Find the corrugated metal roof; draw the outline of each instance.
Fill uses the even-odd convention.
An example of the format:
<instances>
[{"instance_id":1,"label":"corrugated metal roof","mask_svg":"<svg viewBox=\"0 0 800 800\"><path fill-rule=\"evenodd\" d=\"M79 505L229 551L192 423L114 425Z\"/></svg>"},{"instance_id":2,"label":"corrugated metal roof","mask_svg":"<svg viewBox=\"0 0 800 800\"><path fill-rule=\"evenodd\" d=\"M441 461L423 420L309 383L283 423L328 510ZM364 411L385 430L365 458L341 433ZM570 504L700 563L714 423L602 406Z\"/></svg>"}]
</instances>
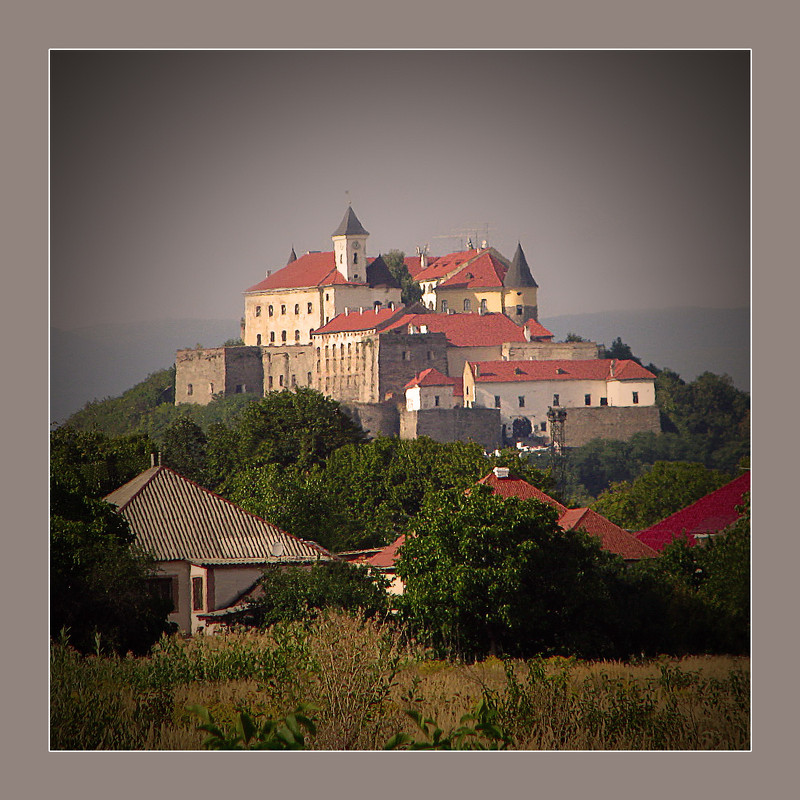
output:
<instances>
[{"instance_id":1,"label":"corrugated metal roof","mask_svg":"<svg viewBox=\"0 0 800 800\"><path fill-rule=\"evenodd\" d=\"M201 564L236 564L315 560L333 558L332 554L315 543L305 541L285 532L263 519L250 513L166 467L158 466L149 469L104 498L108 502L116 506L129 523L139 545L155 554L158 561L186 560ZM284 552L278 560L270 549L277 540L284 544Z\"/></svg>"}]
</instances>

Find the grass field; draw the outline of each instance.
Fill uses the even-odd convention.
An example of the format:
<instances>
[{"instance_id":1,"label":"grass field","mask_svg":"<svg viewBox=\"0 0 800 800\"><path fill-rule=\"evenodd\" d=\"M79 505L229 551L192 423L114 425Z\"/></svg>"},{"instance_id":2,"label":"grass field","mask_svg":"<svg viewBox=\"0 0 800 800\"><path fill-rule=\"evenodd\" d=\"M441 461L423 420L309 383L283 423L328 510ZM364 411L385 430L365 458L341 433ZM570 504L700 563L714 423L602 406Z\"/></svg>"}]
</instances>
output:
<instances>
[{"instance_id":1,"label":"grass field","mask_svg":"<svg viewBox=\"0 0 800 800\"><path fill-rule=\"evenodd\" d=\"M395 734L406 733L405 747L430 745L432 731L438 727L445 746L534 750L740 750L750 747L750 698L749 659L740 657L661 658L634 663L590 662L559 658L519 661L488 660L472 664L431 660L421 649L401 643L394 629L353 617L332 614L305 625L278 626L265 633L239 633L190 639L164 639L147 658L80 656L64 642L51 645L51 749L200 750L208 733L198 729L199 719L186 708L197 704L209 710L220 727L231 731L241 711L256 719L282 719L304 702L314 705L315 732L306 738L305 747L315 750L381 750ZM449 736L482 701L490 711L490 729L468 722L475 734L460 741ZM427 735L413 719L413 713L426 720Z\"/></svg>"}]
</instances>

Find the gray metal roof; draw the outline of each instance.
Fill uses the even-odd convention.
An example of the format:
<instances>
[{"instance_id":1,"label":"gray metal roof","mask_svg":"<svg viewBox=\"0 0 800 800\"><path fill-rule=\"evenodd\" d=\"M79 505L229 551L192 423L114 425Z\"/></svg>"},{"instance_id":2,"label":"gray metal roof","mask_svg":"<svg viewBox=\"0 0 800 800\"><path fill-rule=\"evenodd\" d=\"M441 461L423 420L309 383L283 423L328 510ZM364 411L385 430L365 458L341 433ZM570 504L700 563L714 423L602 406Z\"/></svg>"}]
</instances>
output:
<instances>
[{"instance_id":1,"label":"gray metal roof","mask_svg":"<svg viewBox=\"0 0 800 800\"><path fill-rule=\"evenodd\" d=\"M349 205L342 221L338 227L331 236L350 235L370 235L363 227L350 206Z\"/></svg>"},{"instance_id":2,"label":"gray metal roof","mask_svg":"<svg viewBox=\"0 0 800 800\"><path fill-rule=\"evenodd\" d=\"M234 564L316 560L333 558L332 554L315 543L305 541L285 532L263 519L246 511L166 467L156 466L142 473L103 499L114 505L128 521L139 545L163 561L186 560L202 564ZM277 541L283 542L284 552L279 559L272 555L272 545Z\"/></svg>"},{"instance_id":3,"label":"gray metal roof","mask_svg":"<svg viewBox=\"0 0 800 800\"><path fill-rule=\"evenodd\" d=\"M503 280L503 285L509 287L539 287L532 275L519 241L518 246L509 268Z\"/></svg>"}]
</instances>

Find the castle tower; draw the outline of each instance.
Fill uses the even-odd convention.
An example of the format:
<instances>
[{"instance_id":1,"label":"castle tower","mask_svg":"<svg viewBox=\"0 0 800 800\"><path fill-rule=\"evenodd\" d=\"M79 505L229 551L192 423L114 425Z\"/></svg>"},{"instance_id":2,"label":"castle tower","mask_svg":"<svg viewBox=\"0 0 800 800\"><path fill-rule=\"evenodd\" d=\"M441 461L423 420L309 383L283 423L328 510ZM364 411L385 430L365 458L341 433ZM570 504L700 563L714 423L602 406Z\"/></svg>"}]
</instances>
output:
<instances>
[{"instance_id":1,"label":"castle tower","mask_svg":"<svg viewBox=\"0 0 800 800\"><path fill-rule=\"evenodd\" d=\"M332 235L336 267L346 280L351 281L362 282L366 280L367 255L366 244L369 233L361 224L351 206L349 205L341 223Z\"/></svg>"},{"instance_id":2,"label":"castle tower","mask_svg":"<svg viewBox=\"0 0 800 800\"><path fill-rule=\"evenodd\" d=\"M520 243L519 242L510 266L503 280L504 292L503 305L505 314L520 326L530 319L538 320L538 285L532 275Z\"/></svg>"}]
</instances>

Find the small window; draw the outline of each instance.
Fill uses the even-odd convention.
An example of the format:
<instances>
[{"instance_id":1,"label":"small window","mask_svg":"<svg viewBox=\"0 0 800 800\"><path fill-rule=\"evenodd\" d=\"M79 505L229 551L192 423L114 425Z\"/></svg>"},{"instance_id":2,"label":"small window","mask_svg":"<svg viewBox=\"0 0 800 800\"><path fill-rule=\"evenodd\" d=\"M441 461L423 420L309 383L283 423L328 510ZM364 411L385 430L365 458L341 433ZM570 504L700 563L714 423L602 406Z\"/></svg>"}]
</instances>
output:
<instances>
[{"instance_id":1,"label":"small window","mask_svg":"<svg viewBox=\"0 0 800 800\"><path fill-rule=\"evenodd\" d=\"M448 300L445 299L441 300L441 310L443 313L447 311L448 305L447 301Z\"/></svg>"},{"instance_id":2,"label":"small window","mask_svg":"<svg viewBox=\"0 0 800 800\"><path fill-rule=\"evenodd\" d=\"M203 599L203 577L192 577L192 607L194 611L203 610L204 606Z\"/></svg>"},{"instance_id":3,"label":"small window","mask_svg":"<svg viewBox=\"0 0 800 800\"><path fill-rule=\"evenodd\" d=\"M271 317L273 316L274 310L272 305L269 305L268 308L268 316Z\"/></svg>"},{"instance_id":4,"label":"small window","mask_svg":"<svg viewBox=\"0 0 800 800\"><path fill-rule=\"evenodd\" d=\"M433 311L435 310L433 301L430 301L428 305L429 306L429 310Z\"/></svg>"},{"instance_id":5,"label":"small window","mask_svg":"<svg viewBox=\"0 0 800 800\"><path fill-rule=\"evenodd\" d=\"M466 312L470 312L471 308L471 300L468 298L463 300L463 310Z\"/></svg>"},{"instance_id":6,"label":"small window","mask_svg":"<svg viewBox=\"0 0 800 800\"><path fill-rule=\"evenodd\" d=\"M189 383L187 387L187 395L191 396L193 393L193 384Z\"/></svg>"},{"instance_id":7,"label":"small window","mask_svg":"<svg viewBox=\"0 0 800 800\"><path fill-rule=\"evenodd\" d=\"M525 407L525 397L523 396L519 396L518 399L518 405L521 409Z\"/></svg>"},{"instance_id":8,"label":"small window","mask_svg":"<svg viewBox=\"0 0 800 800\"><path fill-rule=\"evenodd\" d=\"M214 383L212 382L210 383L209 384L209 394L212 394L213 396L214 390Z\"/></svg>"},{"instance_id":9,"label":"small window","mask_svg":"<svg viewBox=\"0 0 800 800\"><path fill-rule=\"evenodd\" d=\"M300 312L300 308L299 304L295 304L294 310L294 314L298 316Z\"/></svg>"},{"instance_id":10,"label":"small window","mask_svg":"<svg viewBox=\"0 0 800 800\"><path fill-rule=\"evenodd\" d=\"M521 316L523 312L523 306L519 305L517 305L516 308L516 315Z\"/></svg>"},{"instance_id":11,"label":"small window","mask_svg":"<svg viewBox=\"0 0 800 800\"><path fill-rule=\"evenodd\" d=\"M560 400L559 394L554 394L553 397L553 406L559 406L560 404L559 400Z\"/></svg>"},{"instance_id":12,"label":"small window","mask_svg":"<svg viewBox=\"0 0 800 800\"><path fill-rule=\"evenodd\" d=\"M257 334L256 340L256 344L260 346L262 343L262 336L261 334Z\"/></svg>"},{"instance_id":13,"label":"small window","mask_svg":"<svg viewBox=\"0 0 800 800\"><path fill-rule=\"evenodd\" d=\"M242 393L243 393L243 385L239 384L240 385L236 385L235 389L235 393L239 394Z\"/></svg>"},{"instance_id":14,"label":"small window","mask_svg":"<svg viewBox=\"0 0 800 800\"><path fill-rule=\"evenodd\" d=\"M283 330L285 331L281 331L281 339L282 343L285 343L287 340L287 331Z\"/></svg>"},{"instance_id":15,"label":"small window","mask_svg":"<svg viewBox=\"0 0 800 800\"><path fill-rule=\"evenodd\" d=\"M482 312L486 312L487 308L487 301L485 298L480 300L480 309Z\"/></svg>"},{"instance_id":16,"label":"small window","mask_svg":"<svg viewBox=\"0 0 800 800\"><path fill-rule=\"evenodd\" d=\"M329 299L329 293L325 293L325 300L328 301Z\"/></svg>"},{"instance_id":17,"label":"small window","mask_svg":"<svg viewBox=\"0 0 800 800\"><path fill-rule=\"evenodd\" d=\"M169 613L173 613L178 610L177 603L177 593L176 578L172 577L159 577L155 578L151 578L147 580L147 589L151 595L170 602L172 606Z\"/></svg>"},{"instance_id":18,"label":"small window","mask_svg":"<svg viewBox=\"0 0 800 800\"><path fill-rule=\"evenodd\" d=\"M358 254L354 252L353 255L353 264L357 264L358 262Z\"/></svg>"},{"instance_id":19,"label":"small window","mask_svg":"<svg viewBox=\"0 0 800 800\"><path fill-rule=\"evenodd\" d=\"M287 305L283 304L281 306L281 315L285 315L286 313L286 306Z\"/></svg>"},{"instance_id":20,"label":"small window","mask_svg":"<svg viewBox=\"0 0 800 800\"><path fill-rule=\"evenodd\" d=\"M440 396L436 395L435 397L434 395L434 405L438 407L440 404Z\"/></svg>"},{"instance_id":21,"label":"small window","mask_svg":"<svg viewBox=\"0 0 800 800\"><path fill-rule=\"evenodd\" d=\"M639 402L639 395L638 391L633 391L632 394L632 400L633 404L638 404Z\"/></svg>"},{"instance_id":22,"label":"small window","mask_svg":"<svg viewBox=\"0 0 800 800\"><path fill-rule=\"evenodd\" d=\"M270 343L274 343L275 341L275 332L273 331L271 331L269 335L270 339Z\"/></svg>"},{"instance_id":23,"label":"small window","mask_svg":"<svg viewBox=\"0 0 800 800\"><path fill-rule=\"evenodd\" d=\"M403 351L402 354L402 360L405 361L410 361L411 359L411 355L410 351Z\"/></svg>"},{"instance_id":24,"label":"small window","mask_svg":"<svg viewBox=\"0 0 800 800\"><path fill-rule=\"evenodd\" d=\"M433 351L427 351L427 360L433 360Z\"/></svg>"},{"instance_id":25,"label":"small window","mask_svg":"<svg viewBox=\"0 0 800 800\"><path fill-rule=\"evenodd\" d=\"M501 400L500 396L494 396L494 404L496 408L500 408L501 406Z\"/></svg>"},{"instance_id":26,"label":"small window","mask_svg":"<svg viewBox=\"0 0 800 800\"><path fill-rule=\"evenodd\" d=\"M307 374L307 385L309 385L309 387L312 383L312 374L313 373L309 372Z\"/></svg>"},{"instance_id":27,"label":"small window","mask_svg":"<svg viewBox=\"0 0 800 800\"><path fill-rule=\"evenodd\" d=\"M591 405L591 395L589 394L585 394L584 399L584 404L588 406Z\"/></svg>"},{"instance_id":28,"label":"small window","mask_svg":"<svg viewBox=\"0 0 800 800\"><path fill-rule=\"evenodd\" d=\"M255 311L255 316L260 318L262 309L261 306L256 306Z\"/></svg>"},{"instance_id":29,"label":"small window","mask_svg":"<svg viewBox=\"0 0 800 800\"><path fill-rule=\"evenodd\" d=\"M294 335L295 342L299 342L300 340L300 330L295 330Z\"/></svg>"},{"instance_id":30,"label":"small window","mask_svg":"<svg viewBox=\"0 0 800 800\"><path fill-rule=\"evenodd\" d=\"M547 423L543 421L543 422L540 423L540 429L543 433L544 432L547 430Z\"/></svg>"},{"instance_id":31,"label":"small window","mask_svg":"<svg viewBox=\"0 0 800 800\"><path fill-rule=\"evenodd\" d=\"M311 314L313 311L313 305L310 301L307 305L307 313Z\"/></svg>"},{"instance_id":32,"label":"small window","mask_svg":"<svg viewBox=\"0 0 800 800\"><path fill-rule=\"evenodd\" d=\"M340 253L339 263L342 264L343 264L343 253ZM327 300L327 295L326 298Z\"/></svg>"},{"instance_id":33,"label":"small window","mask_svg":"<svg viewBox=\"0 0 800 800\"><path fill-rule=\"evenodd\" d=\"M601 397L600 400L600 406L606 406L608 405L608 401L606 397Z\"/></svg>"},{"instance_id":34,"label":"small window","mask_svg":"<svg viewBox=\"0 0 800 800\"><path fill-rule=\"evenodd\" d=\"M269 390L272 390L273 386L273 378L274 377L270 376L268 378L268 386Z\"/></svg>"},{"instance_id":35,"label":"small window","mask_svg":"<svg viewBox=\"0 0 800 800\"><path fill-rule=\"evenodd\" d=\"M292 387L296 387L297 383L295 374L292 374L291 377L291 385Z\"/></svg>"},{"instance_id":36,"label":"small window","mask_svg":"<svg viewBox=\"0 0 800 800\"><path fill-rule=\"evenodd\" d=\"M358 273L354 273L353 275L353 279L357 281L358 279L359 281L359 277Z\"/></svg>"},{"instance_id":37,"label":"small window","mask_svg":"<svg viewBox=\"0 0 800 800\"><path fill-rule=\"evenodd\" d=\"M279 377L279 386L282 387L284 386L284 377L285 376L281 375Z\"/></svg>"}]
</instances>

